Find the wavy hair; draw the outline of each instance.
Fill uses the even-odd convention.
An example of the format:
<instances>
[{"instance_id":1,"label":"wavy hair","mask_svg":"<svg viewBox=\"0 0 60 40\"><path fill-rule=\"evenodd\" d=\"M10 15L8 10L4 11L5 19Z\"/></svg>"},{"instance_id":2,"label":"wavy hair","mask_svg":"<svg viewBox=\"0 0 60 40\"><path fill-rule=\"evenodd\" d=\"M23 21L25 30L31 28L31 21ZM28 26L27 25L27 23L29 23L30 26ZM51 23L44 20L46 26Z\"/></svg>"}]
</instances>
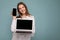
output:
<instances>
[{"instance_id":1,"label":"wavy hair","mask_svg":"<svg viewBox=\"0 0 60 40\"><path fill-rule=\"evenodd\" d=\"M26 16L30 15L27 8L26 4L22 2L20 2L17 4L17 8L19 16L22 16L22 14L19 10L19 5L22 5L20 4L24 5L24 6L26 10L26 14L25 12Z\"/></svg>"}]
</instances>

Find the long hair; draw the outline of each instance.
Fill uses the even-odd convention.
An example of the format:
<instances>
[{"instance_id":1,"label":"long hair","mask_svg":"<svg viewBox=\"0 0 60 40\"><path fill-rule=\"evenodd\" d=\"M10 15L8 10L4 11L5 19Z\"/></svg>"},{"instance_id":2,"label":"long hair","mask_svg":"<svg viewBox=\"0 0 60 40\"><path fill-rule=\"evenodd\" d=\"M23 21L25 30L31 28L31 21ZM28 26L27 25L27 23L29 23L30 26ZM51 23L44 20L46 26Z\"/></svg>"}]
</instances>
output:
<instances>
[{"instance_id":1,"label":"long hair","mask_svg":"<svg viewBox=\"0 0 60 40\"><path fill-rule=\"evenodd\" d=\"M20 4L24 5L24 6L26 10L25 16L26 14L26 16L30 15L27 8L26 4L22 2L20 2L17 4L17 8L19 16L20 16L24 15L19 11L19 5L22 5Z\"/></svg>"}]
</instances>

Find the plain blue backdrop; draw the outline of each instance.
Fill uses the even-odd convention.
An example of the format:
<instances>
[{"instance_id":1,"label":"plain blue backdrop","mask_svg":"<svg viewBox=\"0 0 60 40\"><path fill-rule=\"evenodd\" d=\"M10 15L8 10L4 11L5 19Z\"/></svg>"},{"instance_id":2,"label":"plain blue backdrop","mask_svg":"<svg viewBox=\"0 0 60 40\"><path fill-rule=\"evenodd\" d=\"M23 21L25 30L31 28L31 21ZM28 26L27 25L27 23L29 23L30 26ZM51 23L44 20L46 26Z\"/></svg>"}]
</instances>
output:
<instances>
[{"instance_id":1,"label":"plain blue backdrop","mask_svg":"<svg viewBox=\"0 0 60 40\"><path fill-rule=\"evenodd\" d=\"M23 1L27 6L30 13L34 16L35 16L35 22L36 26L35 24L36 31L35 36L31 39L34 40L60 40L60 0L0 0L0 40L11 40L12 36L11 29L10 31L12 19L11 15L12 9L12 8L16 7L15 8L17 7L17 3L20 3L18 2Z\"/></svg>"}]
</instances>

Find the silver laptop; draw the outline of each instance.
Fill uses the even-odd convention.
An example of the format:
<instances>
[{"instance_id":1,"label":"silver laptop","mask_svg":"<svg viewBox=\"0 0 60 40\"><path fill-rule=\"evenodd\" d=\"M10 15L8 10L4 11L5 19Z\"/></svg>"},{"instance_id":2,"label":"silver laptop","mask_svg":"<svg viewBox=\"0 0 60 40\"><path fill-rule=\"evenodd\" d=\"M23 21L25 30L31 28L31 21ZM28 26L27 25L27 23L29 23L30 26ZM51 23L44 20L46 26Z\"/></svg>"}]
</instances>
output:
<instances>
[{"instance_id":1,"label":"silver laptop","mask_svg":"<svg viewBox=\"0 0 60 40\"><path fill-rule=\"evenodd\" d=\"M16 20L16 32L19 33L32 33L32 29L33 23L33 19L29 19L25 18L26 19L18 18Z\"/></svg>"}]
</instances>

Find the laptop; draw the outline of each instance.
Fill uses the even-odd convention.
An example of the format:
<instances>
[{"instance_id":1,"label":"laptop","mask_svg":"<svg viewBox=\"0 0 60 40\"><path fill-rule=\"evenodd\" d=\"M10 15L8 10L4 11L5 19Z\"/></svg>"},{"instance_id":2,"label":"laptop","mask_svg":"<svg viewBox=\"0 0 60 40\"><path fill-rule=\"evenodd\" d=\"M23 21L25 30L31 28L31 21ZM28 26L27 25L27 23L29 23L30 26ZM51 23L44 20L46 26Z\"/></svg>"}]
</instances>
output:
<instances>
[{"instance_id":1,"label":"laptop","mask_svg":"<svg viewBox=\"0 0 60 40\"><path fill-rule=\"evenodd\" d=\"M25 18L26 19L18 18L16 20L16 32L19 33L32 33L32 29L33 23L33 19L29 19Z\"/></svg>"}]
</instances>

